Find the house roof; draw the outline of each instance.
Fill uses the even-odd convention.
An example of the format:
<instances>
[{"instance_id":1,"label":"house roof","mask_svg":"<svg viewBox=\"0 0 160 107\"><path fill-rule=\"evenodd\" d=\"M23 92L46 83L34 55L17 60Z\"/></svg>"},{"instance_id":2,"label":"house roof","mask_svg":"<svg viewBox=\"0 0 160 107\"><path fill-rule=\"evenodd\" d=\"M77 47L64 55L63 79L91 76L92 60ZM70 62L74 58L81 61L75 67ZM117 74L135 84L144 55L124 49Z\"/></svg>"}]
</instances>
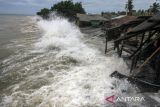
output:
<instances>
[{"instance_id":1,"label":"house roof","mask_svg":"<svg viewBox=\"0 0 160 107\"><path fill-rule=\"evenodd\" d=\"M129 16L125 17L121 19L114 21L116 22L113 21L112 23L118 23L118 25L114 27L107 29L108 30L113 30L118 28L123 29L130 27L134 27L143 22L147 19L148 19L152 16L141 16L137 17L133 16ZM123 24L119 24L122 23L123 22Z\"/></svg>"},{"instance_id":2,"label":"house roof","mask_svg":"<svg viewBox=\"0 0 160 107\"><path fill-rule=\"evenodd\" d=\"M158 13L147 20L140 24L134 28L133 27L132 31L128 32L128 34L138 33L142 33L148 30L151 30L155 28L153 27L157 27L155 26L160 25L160 12Z\"/></svg>"},{"instance_id":3,"label":"house roof","mask_svg":"<svg viewBox=\"0 0 160 107\"><path fill-rule=\"evenodd\" d=\"M123 28L130 27L134 27L140 24L151 17L152 16L142 16L138 17L135 19L127 22L121 25L119 25Z\"/></svg>"},{"instance_id":4,"label":"house roof","mask_svg":"<svg viewBox=\"0 0 160 107\"><path fill-rule=\"evenodd\" d=\"M146 20L137 26L133 28L130 32L128 32L126 36L121 37L114 42L116 42L126 39L130 38L134 36L136 36L136 34L144 33L144 32L153 30L158 29L160 28L160 12L150 18Z\"/></svg>"},{"instance_id":5,"label":"house roof","mask_svg":"<svg viewBox=\"0 0 160 107\"><path fill-rule=\"evenodd\" d=\"M116 19L120 19L124 17L126 17L126 15L122 15L112 18L112 20Z\"/></svg>"},{"instance_id":6,"label":"house roof","mask_svg":"<svg viewBox=\"0 0 160 107\"><path fill-rule=\"evenodd\" d=\"M116 18L112 19L112 25L115 26L119 26L123 24L131 21L136 19L138 17L132 16L126 16L122 15L124 16L120 16Z\"/></svg>"},{"instance_id":7,"label":"house roof","mask_svg":"<svg viewBox=\"0 0 160 107\"><path fill-rule=\"evenodd\" d=\"M91 21L108 21L108 20L100 15L96 15L90 14L91 15L83 14L77 14L77 18L81 21L88 21L86 22Z\"/></svg>"}]
</instances>

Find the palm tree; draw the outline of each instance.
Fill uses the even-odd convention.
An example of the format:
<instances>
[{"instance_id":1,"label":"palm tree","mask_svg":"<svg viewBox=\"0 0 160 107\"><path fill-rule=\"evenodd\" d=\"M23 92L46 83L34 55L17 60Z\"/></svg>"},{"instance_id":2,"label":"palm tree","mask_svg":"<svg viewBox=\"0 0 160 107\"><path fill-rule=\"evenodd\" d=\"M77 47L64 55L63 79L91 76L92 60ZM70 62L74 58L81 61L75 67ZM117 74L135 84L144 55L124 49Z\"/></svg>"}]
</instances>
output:
<instances>
[{"instance_id":1,"label":"palm tree","mask_svg":"<svg viewBox=\"0 0 160 107\"><path fill-rule=\"evenodd\" d=\"M156 2L155 3L154 2L152 6L150 6L150 9L149 9L151 13L155 14L155 13L159 12L160 6L160 4Z\"/></svg>"}]
</instances>

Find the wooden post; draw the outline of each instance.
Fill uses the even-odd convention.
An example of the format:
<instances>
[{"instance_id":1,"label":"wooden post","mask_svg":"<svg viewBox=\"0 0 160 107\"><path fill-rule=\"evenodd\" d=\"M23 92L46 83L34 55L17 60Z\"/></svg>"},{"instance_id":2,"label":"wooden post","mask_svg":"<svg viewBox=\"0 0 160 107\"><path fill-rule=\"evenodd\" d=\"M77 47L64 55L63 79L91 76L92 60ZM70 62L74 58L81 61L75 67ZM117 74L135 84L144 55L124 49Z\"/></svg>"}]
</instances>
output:
<instances>
[{"instance_id":1,"label":"wooden post","mask_svg":"<svg viewBox=\"0 0 160 107\"><path fill-rule=\"evenodd\" d=\"M135 59L135 56L132 60L130 71L131 74L134 67Z\"/></svg>"},{"instance_id":2,"label":"wooden post","mask_svg":"<svg viewBox=\"0 0 160 107\"><path fill-rule=\"evenodd\" d=\"M143 33L140 44L140 48L142 46L145 34L146 33Z\"/></svg>"},{"instance_id":3,"label":"wooden post","mask_svg":"<svg viewBox=\"0 0 160 107\"><path fill-rule=\"evenodd\" d=\"M128 58L132 58L135 54L141 50L142 46L148 42L153 35L154 37L154 34L158 31L153 32L150 36L149 34L149 36L146 41L145 41L141 44L142 45L138 47L138 49Z\"/></svg>"},{"instance_id":4,"label":"wooden post","mask_svg":"<svg viewBox=\"0 0 160 107\"><path fill-rule=\"evenodd\" d=\"M107 28L106 33L106 40L105 51L105 55L107 53L108 43L108 33L109 35L108 30Z\"/></svg>"},{"instance_id":5,"label":"wooden post","mask_svg":"<svg viewBox=\"0 0 160 107\"><path fill-rule=\"evenodd\" d=\"M138 58L139 56L138 55L136 56L132 59L131 69L130 67L130 73L132 73L132 70L136 67Z\"/></svg>"},{"instance_id":6,"label":"wooden post","mask_svg":"<svg viewBox=\"0 0 160 107\"><path fill-rule=\"evenodd\" d=\"M121 50L120 48L119 56L121 57L123 49L124 45L123 47L124 41L122 41Z\"/></svg>"}]
</instances>

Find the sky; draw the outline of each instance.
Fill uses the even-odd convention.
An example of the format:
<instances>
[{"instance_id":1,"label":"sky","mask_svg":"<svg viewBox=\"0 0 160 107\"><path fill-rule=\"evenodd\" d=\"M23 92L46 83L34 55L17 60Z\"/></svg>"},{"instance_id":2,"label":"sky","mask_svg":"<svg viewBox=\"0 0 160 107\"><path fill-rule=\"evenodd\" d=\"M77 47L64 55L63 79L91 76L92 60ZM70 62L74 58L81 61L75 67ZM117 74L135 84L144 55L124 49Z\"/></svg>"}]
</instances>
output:
<instances>
[{"instance_id":1,"label":"sky","mask_svg":"<svg viewBox=\"0 0 160 107\"><path fill-rule=\"evenodd\" d=\"M63 0L0 0L0 13L9 14L28 14L32 15L36 14L36 12L43 8L49 8L54 4ZM101 13L103 11L124 11L125 9L125 5L127 1L128 0L72 0L75 2L82 2L82 4L85 9L87 13ZM149 7L152 3L156 1L157 0L133 0L134 2L134 9L145 9L149 8Z\"/></svg>"}]
</instances>

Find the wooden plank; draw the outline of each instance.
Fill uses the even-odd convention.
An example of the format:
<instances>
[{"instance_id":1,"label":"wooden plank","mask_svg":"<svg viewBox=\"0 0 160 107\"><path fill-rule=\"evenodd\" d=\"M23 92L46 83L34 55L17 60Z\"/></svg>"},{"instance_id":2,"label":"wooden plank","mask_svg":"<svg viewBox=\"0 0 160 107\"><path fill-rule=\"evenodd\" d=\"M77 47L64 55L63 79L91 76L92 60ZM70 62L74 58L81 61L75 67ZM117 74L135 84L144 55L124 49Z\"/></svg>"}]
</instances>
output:
<instances>
[{"instance_id":1,"label":"wooden plank","mask_svg":"<svg viewBox=\"0 0 160 107\"><path fill-rule=\"evenodd\" d=\"M125 47L129 49L129 50L136 51L138 49L135 47L127 44L123 44L123 47Z\"/></svg>"},{"instance_id":2,"label":"wooden plank","mask_svg":"<svg viewBox=\"0 0 160 107\"><path fill-rule=\"evenodd\" d=\"M157 50L156 48L156 51L151 54L151 56L149 56L146 60L140 67L141 68L149 62L155 55L159 50L160 52L160 46Z\"/></svg>"},{"instance_id":3,"label":"wooden plank","mask_svg":"<svg viewBox=\"0 0 160 107\"><path fill-rule=\"evenodd\" d=\"M133 54L133 52L127 49L123 48L123 52L124 51L130 54Z\"/></svg>"}]
</instances>

